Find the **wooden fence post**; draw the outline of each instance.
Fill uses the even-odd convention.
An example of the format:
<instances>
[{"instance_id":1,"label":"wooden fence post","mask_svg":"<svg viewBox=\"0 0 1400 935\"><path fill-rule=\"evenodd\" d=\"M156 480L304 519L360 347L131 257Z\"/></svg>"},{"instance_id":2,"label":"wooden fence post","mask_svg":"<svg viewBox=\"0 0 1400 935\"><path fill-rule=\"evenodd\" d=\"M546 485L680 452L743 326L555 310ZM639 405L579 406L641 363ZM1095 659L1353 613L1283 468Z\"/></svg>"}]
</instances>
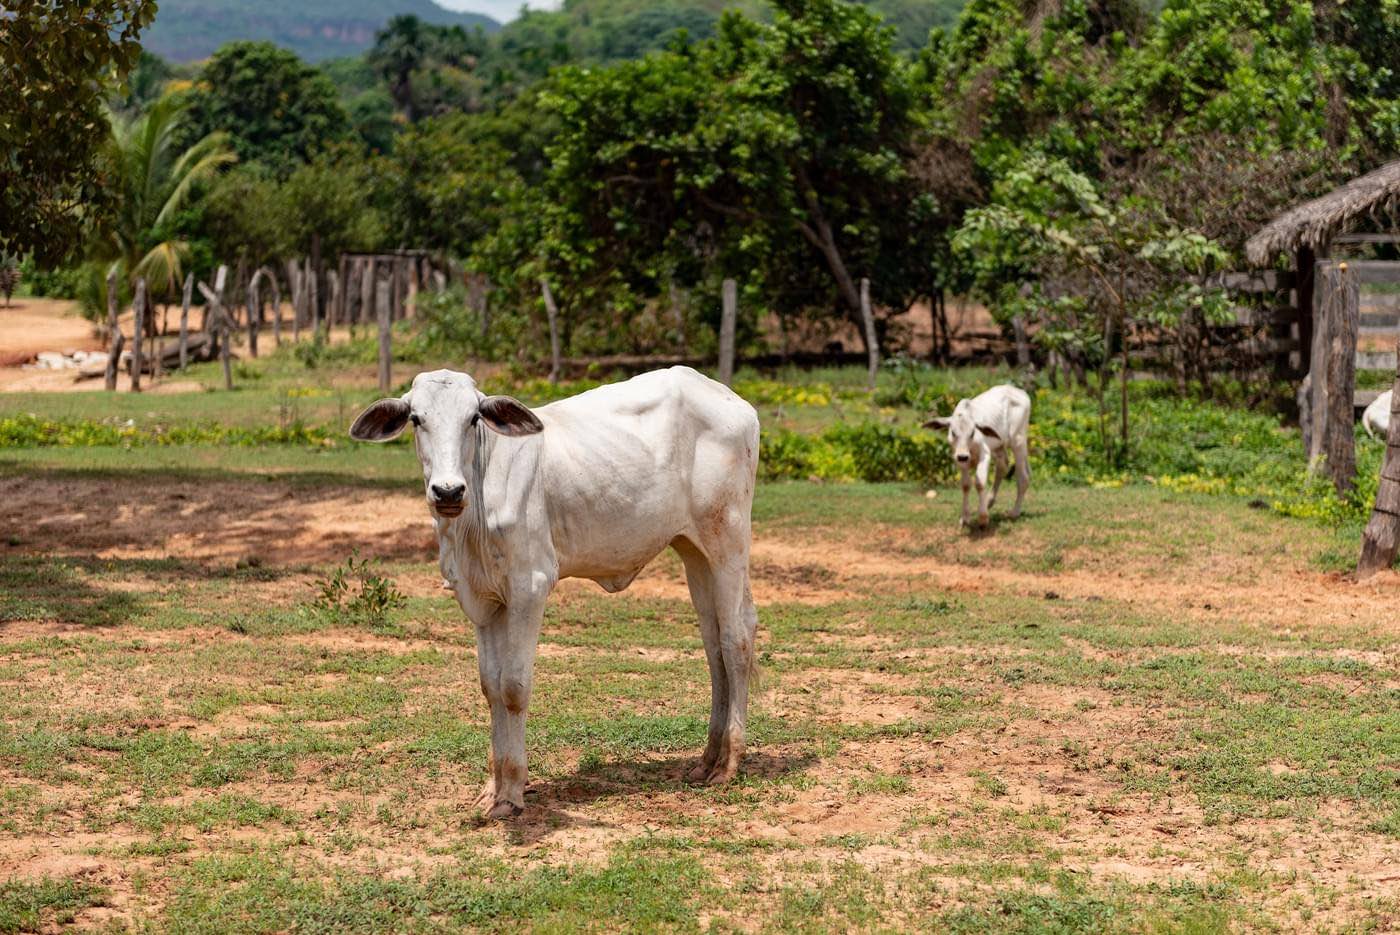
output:
<instances>
[{"instance_id":1,"label":"wooden fence post","mask_svg":"<svg viewBox=\"0 0 1400 935\"><path fill-rule=\"evenodd\" d=\"M253 277L249 280L246 292L247 310L247 324L249 352L251 358L258 358L258 333L261 316L261 298L257 283L259 273L255 272Z\"/></svg>"},{"instance_id":2,"label":"wooden fence post","mask_svg":"<svg viewBox=\"0 0 1400 935\"><path fill-rule=\"evenodd\" d=\"M541 277L540 281L548 319L551 348L551 369L549 375L549 381L553 384L557 384L560 378L561 364L561 355L560 340L558 330L558 310L546 277Z\"/></svg>"},{"instance_id":3,"label":"wooden fence post","mask_svg":"<svg viewBox=\"0 0 1400 935\"><path fill-rule=\"evenodd\" d=\"M389 393L392 375L391 338L391 325L392 307L390 299L390 283L380 281L377 285L377 294L376 301L378 320L379 354L378 380L381 393Z\"/></svg>"},{"instance_id":4,"label":"wooden fence post","mask_svg":"<svg viewBox=\"0 0 1400 935\"><path fill-rule=\"evenodd\" d=\"M272 293L272 312L273 334L275 346L280 347L282 343L282 336L281 295L275 270L264 266Z\"/></svg>"},{"instance_id":5,"label":"wooden fence post","mask_svg":"<svg viewBox=\"0 0 1400 935\"><path fill-rule=\"evenodd\" d=\"M872 393L875 389L880 359L879 350L870 298L870 282L868 278L862 278L860 282L860 305L868 353L868 388Z\"/></svg>"},{"instance_id":6,"label":"wooden fence post","mask_svg":"<svg viewBox=\"0 0 1400 935\"><path fill-rule=\"evenodd\" d=\"M299 342L302 310L301 287L301 278L298 261L294 260L287 260L285 264L288 276L290 298L293 309L293 342Z\"/></svg>"},{"instance_id":7,"label":"wooden fence post","mask_svg":"<svg viewBox=\"0 0 1400 935\"><path fill-rule=\"evenodd\" d=\"M722 303L719 345L718 377L720 382L728 386L732 384L735 365L735 336L737 316L737 281L728 278L723 280L721 293Z\"/></svg>"},{"instance_id":8,"label":"wooden fence post","mask_svg":"<svg viewBox=\"0 0 1400 935\"><path fill-rule=\"evenodd\" d=\"M363 262L360 281L361 303L360 314L367 326L375 321L374 293L375 287L375 261L371 258Z\"/></svg>"},{"instance_id":9,"label":"wooden fence post","mask_svg":"<svg viewBox=\"0 0 1400 935\"><path fill-rule=\"evenodd\" d=\"M1012 318L1013 333L1016 346L1017 363L1018 369L1025 370L1030 367L1031 362L1030 349L1025 324L1024 317L1018 314Z\"/></svg>"},{"instance_id":10,"label":"wooden fence post","mask_svg":"<svg viewBox=\"0 0 1400 935\"><path fill-rule=\"evenodd\" d=\"M225 287L228 269L226 265L221 265L216 272L215 284L212 290L206 285L200 282L199 287L206 300L206 329L212 337L216 336L223 372L226 391L233 389L230 355L231 336L228 317L224 310Z\"/></svg>"},{"instance_id":11,"label":"wooden fence post","mask_svg":"<svg viewBox=\"0 0 1400 935\"><path fill-rule=\"evenodd\" d=\"M1328 265L1318 284L1324 313L1323 320L1315 323L1315 333L1324 337L1325 365L1321 372L1325 377L1325 391L1321 394L1325 408L1325 417L1320 428L1314 424L1314 436L1320 444L1327 471L1338 493L1344 495L1354 488L1356 467L1355 462L1354 400L1356 340L1359 323L1359 292L1357 280L1344 262ZM1316 409L1319 388L1316 377L1312 385Z\"/></svg>"},{"instance_id":12,"label":"wooden fence post","mask_svg":"<svg viewBox=\"0 0 1400 935\"><path fill-rule=\"evenodd\" d=\"M134 323L134 330L130 376L131 376L131 390L138 393L141 389L141 372L143 365L143 339L146 293L146 283L144 277L138 277L136 285L133 303Z\"/></svg>"},{"instance_id":13,"label":"wooden fence post","mask_svg":"<svg viewBox=\"0 0 1400 935\"><path fill-rule=\"evenodd\" d=\"M1369 577L1378 571L1390 568L1393 564L1400 546L1400 341L1397 341L1397 373L1392 388L1389 425L1386 440L1387 445L1381 470L1379 484L1372 514L1363 533L1362 548L1357 567L1356 575L1358 580Z\"/></svg>"},{"instance_id":14,"label":"wooden fence post","mask_svg":"<svg viewBox=\"0 0 1400 935\"><path fill-rule=\"evenodd\" d=\"M320 274L317 263L308 259L304 279L307 284L308 294L307 300L309 305L312 339L318 341L321 337L321 329L322 319L320 303ZM319 243L319 234L316 242Z\"/></svg>"},{"instance_id":15,"label":"wooden fence post","mask_svg":"<svg viewBox=\"0 0 1400 935\"><path fill-rule=\"evenodd\" d=\"M105 373L105 390L115 391L117 383L118 360L124 339L121 334L119 324L118 271L114 268L108 274L106 282L108 310L109 348L109 357Z\"/></svg>"},{"instance_id":16,"label":"wooden fence post","mask_svg":"<svg viewBox=\"0 0 1400 935\"><path fill-rule=\"evenodd\" d=\"M194 279L193 272L189 272L186 277L183 289L179 336L179 366L182 371L188 366L188 324L189 312L191 304Z\"/></svg>"}]
</instances>

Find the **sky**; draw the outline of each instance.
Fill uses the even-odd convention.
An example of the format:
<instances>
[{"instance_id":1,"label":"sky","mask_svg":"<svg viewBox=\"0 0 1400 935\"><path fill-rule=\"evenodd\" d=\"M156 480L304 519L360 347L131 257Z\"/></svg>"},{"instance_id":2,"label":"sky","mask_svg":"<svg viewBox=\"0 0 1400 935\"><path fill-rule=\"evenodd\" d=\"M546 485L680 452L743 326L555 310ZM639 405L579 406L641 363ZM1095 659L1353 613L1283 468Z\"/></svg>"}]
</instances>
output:
<instances>
[{"instance_id":1,"label":"sky","mask_svg":"<svg viewBox=\"0 0 1400 935\"><path fill-rule=\"evenodd\" d=\"M501 22L505 22L516 18L524 0L435 0L443 7L460 11L484 13ZM550 0L532 0L527 4L534 9L545 9L556 8L559 4Z\"/></svg>"}]
</instances>

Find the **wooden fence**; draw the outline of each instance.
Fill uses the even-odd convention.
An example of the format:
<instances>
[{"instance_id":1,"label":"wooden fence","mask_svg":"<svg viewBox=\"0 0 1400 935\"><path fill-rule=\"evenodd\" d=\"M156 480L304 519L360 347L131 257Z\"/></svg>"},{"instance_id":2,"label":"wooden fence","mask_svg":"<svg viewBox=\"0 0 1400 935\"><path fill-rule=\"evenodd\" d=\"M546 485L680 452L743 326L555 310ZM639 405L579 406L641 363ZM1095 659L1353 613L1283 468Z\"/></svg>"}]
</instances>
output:
<instances>
[{"instance_id":1,"label":"wooden fence","mask_svg":"<svg viewBox=\"0 0 1400 935\"><path fill-rule=\"evenodd\" d=\"M163 330L156 330L154 348L145 344L147 326L154 313L144 279L137 279L133 304L134 332L129 355L123 355L125 340L118 324L119 290L115 271L107 279L109 354L105 375L107 390L116 390L118 370L127 369L132 391L140 391L143 373L157 380L162 370L183 370L192 361L220 359L226 388L233 389L232 344L241 335L250 358L259 356L259 336L270 326L274 345L280 347L284 339L283 294L277 270L267 266L246 272L242 263L232 284L227 264L218 266L212 285L195 281L192 273L185 278L177 343L167 346ZM386 389L391 377L391 323L413 315L419 291L444 289L448 277L427 252L406 250L390 253L341 255L335 267L318 275L310 259L285 261L283 278L292 307L291 341L301 341L304 332L315 340L325 340L331 326L348 326L352 334L358 324L378 326L381 358L380 382ZM201 328L197 332L190 329L189 314L195 287L206 302ZM270 297L272 313L268 316L264 300Z\"/></svg>"}]
</instances>

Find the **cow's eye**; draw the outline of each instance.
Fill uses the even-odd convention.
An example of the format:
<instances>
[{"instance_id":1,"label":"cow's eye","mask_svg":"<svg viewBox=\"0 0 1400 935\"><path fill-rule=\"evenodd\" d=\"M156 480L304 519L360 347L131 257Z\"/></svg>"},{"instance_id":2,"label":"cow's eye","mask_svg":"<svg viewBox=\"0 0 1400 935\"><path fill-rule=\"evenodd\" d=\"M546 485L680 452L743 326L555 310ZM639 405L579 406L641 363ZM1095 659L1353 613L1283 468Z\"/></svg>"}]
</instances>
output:
<instances>
[{"instance_id":1,"label":"cow's eye","mask_svg":"<svg viewBox=\"0 0 1400 935\"><path fill-rule=\"evenodd\" d=\"M416 428L421 426L421 421L420 417L416 414L412 414L410 417L411 424Z\"/></svg>"}]
</instances>

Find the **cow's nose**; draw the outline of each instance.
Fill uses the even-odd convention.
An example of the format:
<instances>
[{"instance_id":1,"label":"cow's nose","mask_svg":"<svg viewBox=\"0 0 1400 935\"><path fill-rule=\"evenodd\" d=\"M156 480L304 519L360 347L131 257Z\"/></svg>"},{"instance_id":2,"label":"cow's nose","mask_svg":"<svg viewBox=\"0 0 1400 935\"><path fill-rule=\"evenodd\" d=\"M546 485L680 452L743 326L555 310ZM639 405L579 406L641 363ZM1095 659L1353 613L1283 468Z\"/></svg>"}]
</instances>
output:
<instances>
[{"instance_id":1,"label":"cow's nose","mask_svg":"<svg viewBox=\"0 0 1400 935\"><path fill-rule=\"evenodd\" d=\"M435 501L439 503L453 504L462 502L465 491L465 484L432 484L431 488Z\"/></svg>"},{"instance_id":2,"label":"cow's nose","mask_svg":"<svg viewBox=\"0 0 1400 935\"><path fill-rule=\"evenodd\" d=\"M958 463L966 463L970 461L970 455L966 453L960 453L955 456Z\"/></svg>"}]
</instances>

